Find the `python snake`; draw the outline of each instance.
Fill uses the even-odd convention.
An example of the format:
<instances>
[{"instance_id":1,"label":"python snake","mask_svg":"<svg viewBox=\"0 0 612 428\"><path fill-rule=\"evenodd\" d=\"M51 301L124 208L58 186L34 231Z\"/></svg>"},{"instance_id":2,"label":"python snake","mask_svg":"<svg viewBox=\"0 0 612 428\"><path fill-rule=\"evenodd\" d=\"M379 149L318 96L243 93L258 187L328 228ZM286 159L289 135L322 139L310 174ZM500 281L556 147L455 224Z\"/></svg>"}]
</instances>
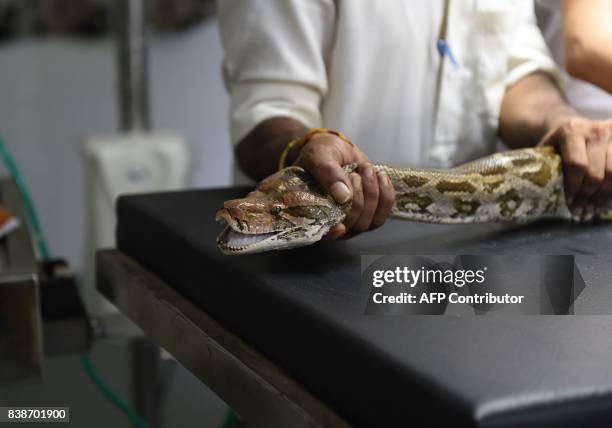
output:
<instances>
[{"instance_id":1,"label":"python snake","mask_svg":"<svg viewBox=\"0 0 612 428\"><path fill-rule=\"evenodd\" d=\"M391 216L401 219L445 224L508 222L524 223L545 218L585 221L595 218L601 220L612 220L612 202L599 206L589 216L577 217L572 215L566 204L563 187L562 160L552 147L540 147L501 152L449 169L396 168L385 165L374 165L375 171L386 173L391 179L396 194ZM216 215L216 220L226 222L227 226L217 239L217 245L224 254L244 254L309 245L319 240L336 224L342 222L350 207L350 203L342 205L335 202L332 197L324 193L309 174L300 167L292 166L279 171L260 182L255 190L242 199L226 201ZM356 168L355 164L345 167L348 173Z\"/></svg>"}]
</instances>

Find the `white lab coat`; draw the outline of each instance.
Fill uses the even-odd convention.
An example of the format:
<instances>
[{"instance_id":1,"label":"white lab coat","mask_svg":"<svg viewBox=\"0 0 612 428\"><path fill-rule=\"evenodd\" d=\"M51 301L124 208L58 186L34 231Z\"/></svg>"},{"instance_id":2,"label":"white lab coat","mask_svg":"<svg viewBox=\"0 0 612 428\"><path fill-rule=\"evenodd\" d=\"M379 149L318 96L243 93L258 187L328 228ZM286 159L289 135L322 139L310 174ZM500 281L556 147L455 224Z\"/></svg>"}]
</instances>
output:
<instances>
[{"instance_id":1,"label":"white lab coat","mask_svg":"<svg viewBox=\"0 0 612 428\"><path fill-rule=\"evenodd\" d=\"M220 0L218 4L222 42L225 50L224 77L231 99L231 132L233 143L237 142L263 120L278 116L292 117L311 127L323 126L341 131L354 141L372 160L401 165L448 167L491 152L495 149L499 111L505 87L538 69L555 75L556 69L535 22L533 2L529 0L450 0L447 40L458 66L454 66L447 56L441 57L436 45L443 14L443 1L355 0ZM439 66L443 67L440 88L436 79ZM440 93L438 106L435 99L438 89Z\"/></svg>"}]
</instances>

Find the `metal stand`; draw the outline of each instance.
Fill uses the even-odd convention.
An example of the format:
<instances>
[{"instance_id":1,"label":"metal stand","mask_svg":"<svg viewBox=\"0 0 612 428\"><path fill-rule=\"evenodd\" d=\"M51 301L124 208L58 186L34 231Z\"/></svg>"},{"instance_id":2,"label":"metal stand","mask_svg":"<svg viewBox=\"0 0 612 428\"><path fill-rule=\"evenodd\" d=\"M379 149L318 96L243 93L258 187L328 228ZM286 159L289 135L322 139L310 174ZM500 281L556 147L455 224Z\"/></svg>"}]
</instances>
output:
<instances>
[{"instance_id":1,"label":"metal stand","mask_svg":"<svg viewBox=\"0 0 612 428\"><path fill-rule=\"evenodd\" d=\"M117 50L119 90L120 126L122 131L150 130L149 100L148 93L148 59L146 15L147 17L147 0L116 0Z\"/></svg>"},{"instance_id":2,"label":"metal stand","mask_svg":"<svg viewBox=\"0 0 612 428\"><path fill-rule=\"evenodd\" d=\"M130 344L130 351L132 382L132 395L136 409L141 417L148 423L150 428L162 428L164 418L163 405L170 381L174 372L175 364L174 360L163 360L160 356L160 348L145 338L134 338Z\"/></svg>"}]
</instances>

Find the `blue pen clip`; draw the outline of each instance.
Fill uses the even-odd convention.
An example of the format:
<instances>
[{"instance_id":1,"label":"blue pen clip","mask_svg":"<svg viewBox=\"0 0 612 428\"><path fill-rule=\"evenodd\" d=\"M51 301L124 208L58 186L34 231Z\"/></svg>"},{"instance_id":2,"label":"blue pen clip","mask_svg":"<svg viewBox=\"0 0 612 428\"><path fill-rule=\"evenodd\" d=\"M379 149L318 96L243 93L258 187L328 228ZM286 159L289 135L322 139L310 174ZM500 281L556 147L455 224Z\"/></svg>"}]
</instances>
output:
<instances>
[{"instance_id":1,"label":"blue pen clip","mask_svg":"<svg viewBox=\"0 0 612 428\"><path fill-rule=\"evenodd\" d=\"M440 38L437 42L437 47L438 51L441 56L442 57L447 56L456 71L459 67L459 65L451 49L449 44L444 40Z\"/></svg>"}]
</instances>

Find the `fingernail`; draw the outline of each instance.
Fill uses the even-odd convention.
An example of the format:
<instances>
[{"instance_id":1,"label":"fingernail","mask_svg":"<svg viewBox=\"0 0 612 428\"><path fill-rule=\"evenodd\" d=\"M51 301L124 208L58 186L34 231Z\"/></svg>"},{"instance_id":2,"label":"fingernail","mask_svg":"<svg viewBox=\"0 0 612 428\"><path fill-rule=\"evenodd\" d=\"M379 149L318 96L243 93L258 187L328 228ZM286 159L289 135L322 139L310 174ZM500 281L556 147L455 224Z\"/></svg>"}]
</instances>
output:
<instances>
[{"instance_id":1,"label":"fingernail","mask_svg":"<svg viewBox=\"0 0 612 428\"><path fill-rule=\"evenodd\" d=\"M383 171L376 172L379 179L379 183L380 183L383 185L388 185L389 183L389 178L387 174Z\"/></svg>"},{"instance_id":2,"label":"fingernail","mask_svg":"<svg viewBox=\"0 0 612 428\"><path fill-rule=\"evenodd\" d=\"M343 183L343 182L339 181L333 184L332 184L330 188L330 192L333 198L339 203L344 203L348 202L351 196L351 193L348 187Z\"/></svg>"}]
</instances>

